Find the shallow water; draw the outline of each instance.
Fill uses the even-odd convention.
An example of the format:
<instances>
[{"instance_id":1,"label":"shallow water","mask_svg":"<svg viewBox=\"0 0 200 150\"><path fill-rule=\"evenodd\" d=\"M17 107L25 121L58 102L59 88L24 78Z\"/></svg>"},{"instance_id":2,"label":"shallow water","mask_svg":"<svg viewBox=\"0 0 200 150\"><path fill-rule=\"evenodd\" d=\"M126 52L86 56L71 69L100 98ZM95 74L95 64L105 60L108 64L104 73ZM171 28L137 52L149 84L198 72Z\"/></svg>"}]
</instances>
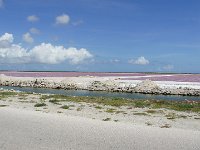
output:
<instances>
[{"instance_id":1,"label":"shallow water","mask_svg":"<svg viewBox=\"0 0 200 150\"><path fill-rule=\"evenodd\" d=\"M187 96L169 95L153 95L149 94L131 93L111 92L101 91L96 91L78 90L72 90L54 89L41 88L23 87L16 87L4 86L0 86L0 88L7 89L12 89L25 92L46 93L53 94L58 94L70 96L89 96L106 97L119 97L135 99L146 99L153 100L151 99L158 100L191 100L200 101L200 96Z\"/></svg>"}]
</instances>

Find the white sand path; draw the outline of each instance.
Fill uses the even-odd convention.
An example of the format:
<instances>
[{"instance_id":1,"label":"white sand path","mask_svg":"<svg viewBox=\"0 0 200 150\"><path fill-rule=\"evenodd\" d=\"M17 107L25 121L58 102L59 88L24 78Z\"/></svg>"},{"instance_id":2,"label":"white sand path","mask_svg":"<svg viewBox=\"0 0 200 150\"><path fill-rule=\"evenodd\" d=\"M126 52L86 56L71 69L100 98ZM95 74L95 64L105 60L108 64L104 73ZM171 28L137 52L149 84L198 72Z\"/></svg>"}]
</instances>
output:
<instances>
[{"instance_id":1,"label":"white sand path","mask_svg":"<svg viewBox=\"0 0 200 150\"><path fill-rule=\"evenodd\" d=\"M117 149L124 150L128 149L135 150L200 150L200 132L196 131L177 129L165 129L142 126L137 126L130 124L126 124L118 122L106 122L86 118L69 116L65 116L61 114L47 114L45 113L4 107L5 108L0 108L0 150L48 150L62 150L73 149L80 150L89 149L93 150L98 149L102 150L113 149Z\"/></svg>"}]
</instances>

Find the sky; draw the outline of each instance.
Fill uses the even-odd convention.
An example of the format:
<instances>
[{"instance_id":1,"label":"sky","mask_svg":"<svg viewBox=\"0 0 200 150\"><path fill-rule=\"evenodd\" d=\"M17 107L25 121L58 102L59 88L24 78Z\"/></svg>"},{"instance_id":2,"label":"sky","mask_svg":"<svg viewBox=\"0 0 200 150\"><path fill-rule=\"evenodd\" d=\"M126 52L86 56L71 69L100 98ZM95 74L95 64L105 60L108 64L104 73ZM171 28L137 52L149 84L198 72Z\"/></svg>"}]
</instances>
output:
<instances>
[{"instance_id":1,"label":"sky","mask_svg":"<svg viewBox=\"0 0 200 150\"><path fill-rule=\"evenodd\" d=\"M187 73L200 73L200 0L0 0L0 70L53 71L80 71L113 72L164 72Z\"/></svg>"}]
</instances>

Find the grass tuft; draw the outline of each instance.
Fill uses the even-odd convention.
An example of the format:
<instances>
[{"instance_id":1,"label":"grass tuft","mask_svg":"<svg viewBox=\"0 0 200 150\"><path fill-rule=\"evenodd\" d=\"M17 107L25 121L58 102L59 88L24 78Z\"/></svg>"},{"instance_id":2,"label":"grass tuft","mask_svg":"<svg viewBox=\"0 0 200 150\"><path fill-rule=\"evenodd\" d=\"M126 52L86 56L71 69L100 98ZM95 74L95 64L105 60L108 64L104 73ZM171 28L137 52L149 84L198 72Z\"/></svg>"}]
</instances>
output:
<instances>
[{"instance_id":1,"label":"grass tuft","mask_svg":"<svg viewBox=\"0 0 200 150\"><path fill-rule=\"evenodd\" d=\"M79 107L78 106L77 111L81 111L83 109Z\"/></svg>"},{"instance_id":2,"label":"grass tuft","mask_svg":"<svg viewBox=\"0 0 200 150\"><path fill-rule=\"evenodd\" d=\"M147 116L149 114L142 112L139 112L135 113L132 114L136 115Z\"/></svg>"},{"instance_id":3,"label":"grass tuft","mask_svg":"<svg viewBox=\"0 0 200 150\"><path fill-rule=\"evenodd\" d=\"M95 106L96 109L102 109L102 107L100 106Z\"/></svg>"},{"instance_id":4,"label":"grass tuft","mask_svg":"<svg viewBox=\"0 0 200 150\"><path fill-rule=\"evenodd\" d=\"M154 114L158 112L155 110L150 109L145 111L147 113Z\"/></svg>"},{"instance_id":5,"label":"grass tuft","mask_svg":"<svg viewBox=\"0 0 200 150\"><path fill-rule=\"evenodd\" d=\"M0 105L0 107L5 107L9 105L7 105Z\"/></svg>"},{"instance_id":6,"label":"grass tuft","mask_svg":"<svg viewBox=\"0 0 200 150\"><path fill-rule=\"evenodd\" d=\"M107 118L103 119L103 121L110 121L112 119L110 118Z\"/></svg>"},{"instance_id":7,"label":"grass tuft","mask_svg":"<svg viewBox=\"0 0 200 150\"><path fill-rule=\"evenodd\" d=\"M48 106L44 103L38 103L33 106L35 107L39 107Z\"/></svg>"},{"instance_id":8,"label":"grass tuft","mask_svg":"<svg viewBox=\"0 0 200 150\"><path fill-rule=\"evenodd\" d=\"M62 105L58 102L60 101L56 99L53 99L49 100L49 102L57 105Z\"/></svg>"},{"instance_id":9,"label":"grass tuft","mask_svg":"<svg viewBox=\"0 0 200 150\"><path fill-rule=\"evenodd\" d=\"M68 105L64 105L59 108L65 109L69 109L69 106Z\"/></svg>"},{"instance_id":10,"label":"grass tuft","mask_svg":"<svg viewBox=\"0 0 200 150\"><path fill-rule=\"evenodd\" d=\"M107 109L105 112L109 113L113 113L116 112L116 109L115 109L109 108L111 109Z\"/></svg>"}]
</instances>

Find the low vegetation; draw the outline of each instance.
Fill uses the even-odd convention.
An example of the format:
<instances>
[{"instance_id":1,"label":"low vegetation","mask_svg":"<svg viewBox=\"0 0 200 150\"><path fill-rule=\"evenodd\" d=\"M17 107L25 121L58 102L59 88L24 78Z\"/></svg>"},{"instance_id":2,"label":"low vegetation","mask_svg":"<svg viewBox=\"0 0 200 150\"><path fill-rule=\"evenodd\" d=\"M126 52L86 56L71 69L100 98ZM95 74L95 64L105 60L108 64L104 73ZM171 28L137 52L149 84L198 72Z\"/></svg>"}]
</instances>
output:
<instances>
[{"instance_id":1,"label":"low vegetation","mask_svg":"<svg viewBox=\"0 0 200 150\"><path fill-rule=\"evenodd\" d=\"M0 105L0 107L5 107L9 105L7 105Z\"/></svg>"},{"instance_id":2,"label":"low vegetation","mask_svg":"<svg viewBox=\"0 0 200 150\"><path fill-rule=\"evenodd\" d=\"M103 119L103 121L110 121L112 119L110 118L107 118Z\"/></svg>"},{"instance_id":3,"label":"low vegetation","mask_svg":"<svg viewBox=\"0 0 200 150\"><path fill-rule=\"evenodd\" d=\"M1 91L0 94L0 99L6 98L14 96L15 96L19 93L15 92L3 91Z\"/></svg>"},{"instance_id":4,"label":"low vegetation","mask_svg":"<svg viewBox=\"0 0 200 150\"><path fill-rule=\"evenodd\" d=\"M158 111L151 109L144 111L147 113L154 114L158 112Z\"/></svg>"},{"instance_id":5,"label":"low vegetation","mask_svg":"<svg viewBox=\"0 0 200 150\"><path fill-rule=\"evenodd\" d=\"M171 119L172 120L182 118L182 119L186 119L188 117L184 115L179 115L175 113L169 113L164 116L168 118L166 119Z\"/></svg>"},{"instance_id":6,"label":"low vegetation","mask_svg":"<svg viewBox=\"0 0 200 150\"><path fill-rule=\"evenodd\" d=\"M177 118L176 114L174 113L170 113L164 116L168 118L166 119L171 119L172 120Z\"/></svg>"},{"instance_id":7,"label":"low vegetation","mask_svg":"<svg viewBox=\"0 0 200 150\"><path fill-rule=\"evenodd\" d=\"M115 107L127 106L129 108L149 108L149 110L145 113L156 113L156 110L162 108L174 110L178 111L199 112L200 112L200 101L188 101L158 100L144 100L130 99L120 98L102 97L98 97L78 96L72 96L58 95L54 94L56 95L41 95L40 99L40 103L35 104L35 107L39 107L46 106L45 102L47 100L51 103L58 105L61 105L61 102L67 102L86 103L95 104L97 110L98 109L102 109L104 105ZM22 92L6 91L1 91L0 94L0 100L4 100L5 98L18 96L22 98L28 96L29 93ZM114 110L106 110L109 112L114 112Z\"/></svg>"},{"instance_id":8,"label":"low vegetation","mask_svg":"<svg viewBox=\"0 0 200 150\"><path fill-rule=\"evenodd\" d=\"M79 107L78 106L77 111L81 111L83 109Z\"/></svg>"},{"instance_id":9,"label":"low vegetation","mask_svg":"<svg viewBox=\"0 0 200 150\"><path fill-rule=\"evenodd\" d=\"M59 108L65 109L69 109L70 107L68 105L64 105Z\"/></svg>"},{"instance_id":10,"label":"low vegetation","mask_svg":"<svg viewBox=\"0 0 200 150\"><path fill-rule=\"evenodd\" d=\"M18 96L22 99L22 98L25 99L26 95L27 97L29 93L22 92L8 91L0 91L0 99L9 98L9 97Z\"/></svg>"},{"instance_id":11,"label":"low vegetation","mask_svg":"<svg viewBox=\"0 0 200 150\"><path fill-rule=\"evenodd\" d=\"M148 110L147 114L148 113L156 113L156 111L152 109L158 109L163 108L170 109L178 111L183 111L200 112L200 101L192 101L190 102L186 101L160 100L141 100L131 99L119 98L99 97L91 97L77 96L73 96L55 95L42 95L41 98L42 99L44 100L49 99L56 101L56 103L64 101L74 102L78 102L78 103L82 102L89 103L93 103L98 104L102 106L104 105L117 107L126 106L140 108L149 108L153 110ZM101 108L97 106L96 108L99 109Z\"/></svg>"},{"instance_id":12,"label":"low vegetation","mask_svg":"<svg viewBox=\"0 0 200 150\"><path fill-rule=\"evenodd\" d=\"M105 111L108 113L112 113L116 112L116 109L114 109L110 108Z\"/></svg>"},{"instance_id":13,"label":"low vegetation","mask_svg":"<svg viewBox=\"0 0 200 150\"><path fill-rule=\"evenodd\" d=\"M35 107L39 107L48 106L44 103L38 103L33 106Z\"/></svg>"},{"instance_id":14,"label":"low vegetation","mask_svg":"<svg viewBox=\"0 0 200 150\"><path fill-rule=\"evenodd\" d=\"M133 113L133 115L146 116L149 114L142 112L136 112L138 113Z\"/></svg>"},{"instance_id":15,"label":"low vegetation","mask_svg":"<svg viewBox=\"0 0 200 150\"><path fill-rule=\"evenodd\" d=\"M49 102L57 105L62 105L58 102L60 101L56 99L51 99L53 100L49 100Z\"/></svg>"},{"instance_id":16,"label":"low vegetation","mask_svg":"<svg viewBox=\"0 0 200 150\"><path fill-rule=\"evenodd\" d=\"M100 106L95 106L96 109L102 109L102 107Z\"/></svg>"}]
</instances>

